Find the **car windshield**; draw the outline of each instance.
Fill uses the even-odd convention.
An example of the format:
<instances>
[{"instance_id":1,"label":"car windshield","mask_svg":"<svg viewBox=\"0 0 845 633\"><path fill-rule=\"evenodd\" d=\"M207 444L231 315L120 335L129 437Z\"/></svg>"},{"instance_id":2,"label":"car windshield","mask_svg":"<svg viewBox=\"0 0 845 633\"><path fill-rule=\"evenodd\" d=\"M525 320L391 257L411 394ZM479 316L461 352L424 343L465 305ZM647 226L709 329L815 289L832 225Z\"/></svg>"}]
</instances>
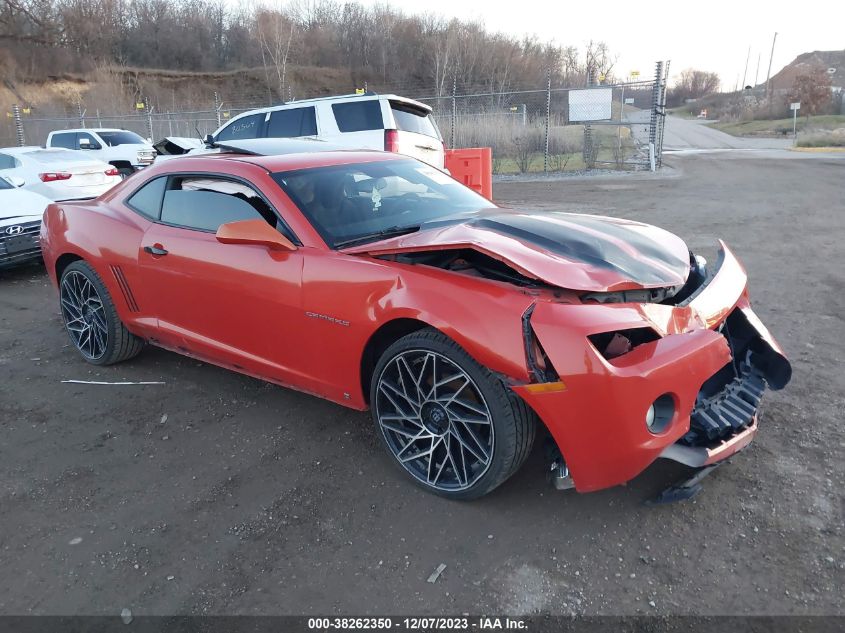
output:
<instances>
[{"instance_id":1,"label":"car windshield","mask_svg":"<svg viewBox=\"0 0 845 633\"><path fill-rule=\"evenodd\" d=\"M430 166L415 160L391 160L314 168L273 174L273 178L290 197L330 246L336 248L383 239L387 236L415 231L424 223L460 216L494 206L490 201L462 185L448 175Z\"/></svg>"},{"instance_id":2,"label":"car windshield","mask_svg":"<svg viewBox=\"0 0 845 633\"><path fill-rule=\"evenodd\" d=\"M399 130L404 131L417 133L436 138L440 140L441 136L429 112L401 102L391 101L390 103L396 125Z\"/></svg>"},{"instance_id":3,"label":"car windshield","mask_svg":"<svg viewBox=\"0 0 845 633\"><path fill-rule=\"evenodd\" d=\"M112 131L98 131L97 133L106 145L111 146L115 146L127 144L146 144L143 138L134 132L119 130L114 130Z\"/></svg>"}]
</instances>

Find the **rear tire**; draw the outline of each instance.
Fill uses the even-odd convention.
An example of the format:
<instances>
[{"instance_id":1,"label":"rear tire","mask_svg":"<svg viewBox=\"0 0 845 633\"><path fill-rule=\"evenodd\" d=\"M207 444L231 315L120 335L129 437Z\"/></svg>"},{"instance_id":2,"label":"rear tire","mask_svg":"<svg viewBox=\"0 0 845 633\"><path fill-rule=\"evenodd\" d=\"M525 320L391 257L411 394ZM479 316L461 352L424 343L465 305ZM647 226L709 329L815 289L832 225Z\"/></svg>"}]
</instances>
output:
<instances>
[{"instance_id":1,"label":"rear tire","mask_svg":"<svg viewBox=\"0 0 845 633\"><path fill-rule=\"evenodd\" d=\"M536 423L534 413L500 378L478 363L454 341L437 330L427 328L404 336L386 350L376 365L371 383L370 401L374 423L393 462L425 490L451 499L472 500L489 493L517 471L529 454L535 437Z\"/></svg>"},{"instance_id":2,"label":"rear tire","mask_svg":"<svg viewBox=\"0 0 845 633\"><path fill-rule=\"evenodd\" d=\"M72 344L86 361L95 365L109 365L130 359L138 354L144 346L145 342L127 330L118 315L114 304L105 286L99 276L89 264L83 261L75 261L66 267L62 274L59 286L60 294L60 307L65 327Z\"/></svg>"}]
</instances>

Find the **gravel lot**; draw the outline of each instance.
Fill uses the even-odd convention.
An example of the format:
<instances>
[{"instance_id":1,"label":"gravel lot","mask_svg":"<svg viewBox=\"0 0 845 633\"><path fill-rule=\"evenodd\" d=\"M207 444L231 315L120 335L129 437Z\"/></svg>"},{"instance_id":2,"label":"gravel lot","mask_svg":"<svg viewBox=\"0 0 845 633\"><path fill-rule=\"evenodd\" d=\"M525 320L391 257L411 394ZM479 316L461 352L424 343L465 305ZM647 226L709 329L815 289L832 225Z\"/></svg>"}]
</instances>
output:
<instances>
[{"instance_id":1,"label":"gravel lot","mask_svg":"<svg viewBox=\"0 0 845 633\"><path fill-rule=\"evenodd\" d=\"M547 488L539 450L512 480L484 500L454 504L426 494L399 476L380 447L368 416L153 348L127 364L101 369L84 364L69 346L58 316L56 295L39 266L0 276L0 614L133 614L530 613L844 614L845 556L843 533L843 402L845 157L780 153L773 157L738 152L667 158L671 175L499 183L496 198L509 205L601 213L645 220L675 231L706 257L722 236L745 261L758 314L784 346L794 365L794 380L785 391L767 394L759 438L748 450L706 480L704 492L691 502L653 508L641 504L684 471L672 463L659 463L625 487L584 495ZM61 384L61 379L163 381L165 385L116 387ZM425 582L440 562L448 566L435 584Z\"/></svg>"}]
</instances>

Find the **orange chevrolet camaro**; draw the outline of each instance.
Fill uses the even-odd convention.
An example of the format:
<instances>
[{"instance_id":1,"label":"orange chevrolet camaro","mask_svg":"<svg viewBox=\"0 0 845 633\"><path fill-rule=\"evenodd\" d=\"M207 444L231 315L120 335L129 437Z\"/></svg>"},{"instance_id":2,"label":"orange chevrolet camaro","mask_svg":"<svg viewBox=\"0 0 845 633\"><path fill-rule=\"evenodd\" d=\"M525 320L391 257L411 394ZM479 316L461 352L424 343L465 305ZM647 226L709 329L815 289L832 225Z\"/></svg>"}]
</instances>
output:
<instances>
[{"instance_id":1,"label":"orange chevrolet camaro","mask_svg":"<svg viewBox=\"0 0 845 633\"><path fill-rule=\"evenodd\" d=\"M549 470L556 487L591 491L627 482L661 456L694 468L692 477L665 490L659 501L687 498L700 489L700 477L749 444L757 431L757 411L765 388L780 389L790 381L791 364L750 307L744 268L723 242L713 265L692 254L681 239L661 229L634 221L558 212L527 212L500 208L433 167L397 154L363 151L315 151L313 142L237 141L217 153L174 158L139 172L96 200L49 205L40 235L45 263L60 296L60 310L71 341L85 360L101 366L131 359L148 343L361 410L369 409L391 459L421 487L452 499L472 499L488 493L512 475L527 458L539 429L546 441Z\"/></svg>"}]
</instances>

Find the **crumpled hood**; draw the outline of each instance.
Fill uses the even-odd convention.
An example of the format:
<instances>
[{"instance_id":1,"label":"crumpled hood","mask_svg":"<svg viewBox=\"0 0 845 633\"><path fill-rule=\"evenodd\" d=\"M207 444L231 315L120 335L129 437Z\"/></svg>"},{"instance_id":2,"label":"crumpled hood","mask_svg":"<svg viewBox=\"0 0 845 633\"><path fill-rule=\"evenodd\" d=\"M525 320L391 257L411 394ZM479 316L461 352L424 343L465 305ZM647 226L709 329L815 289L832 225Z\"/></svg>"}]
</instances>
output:
<instances>
[{"instance_id":1,"label":"crumpled hood","mask_svg":"<svg viewBox=\"0 0 845 633\"><path fill-rule=\"evenodd\" d=\"M436 250L471 248L506 263L524 275L558 287L587 292L601 292L677 286L686 283L690 265L688 248L680 238L660 228L633 221L599 216L554 212L520 212L501 209L492 209L465 220L435 222L423 225L418 232L343 250L347 253L365 253L379 255Z\"/></svg>"}]
</instances>

